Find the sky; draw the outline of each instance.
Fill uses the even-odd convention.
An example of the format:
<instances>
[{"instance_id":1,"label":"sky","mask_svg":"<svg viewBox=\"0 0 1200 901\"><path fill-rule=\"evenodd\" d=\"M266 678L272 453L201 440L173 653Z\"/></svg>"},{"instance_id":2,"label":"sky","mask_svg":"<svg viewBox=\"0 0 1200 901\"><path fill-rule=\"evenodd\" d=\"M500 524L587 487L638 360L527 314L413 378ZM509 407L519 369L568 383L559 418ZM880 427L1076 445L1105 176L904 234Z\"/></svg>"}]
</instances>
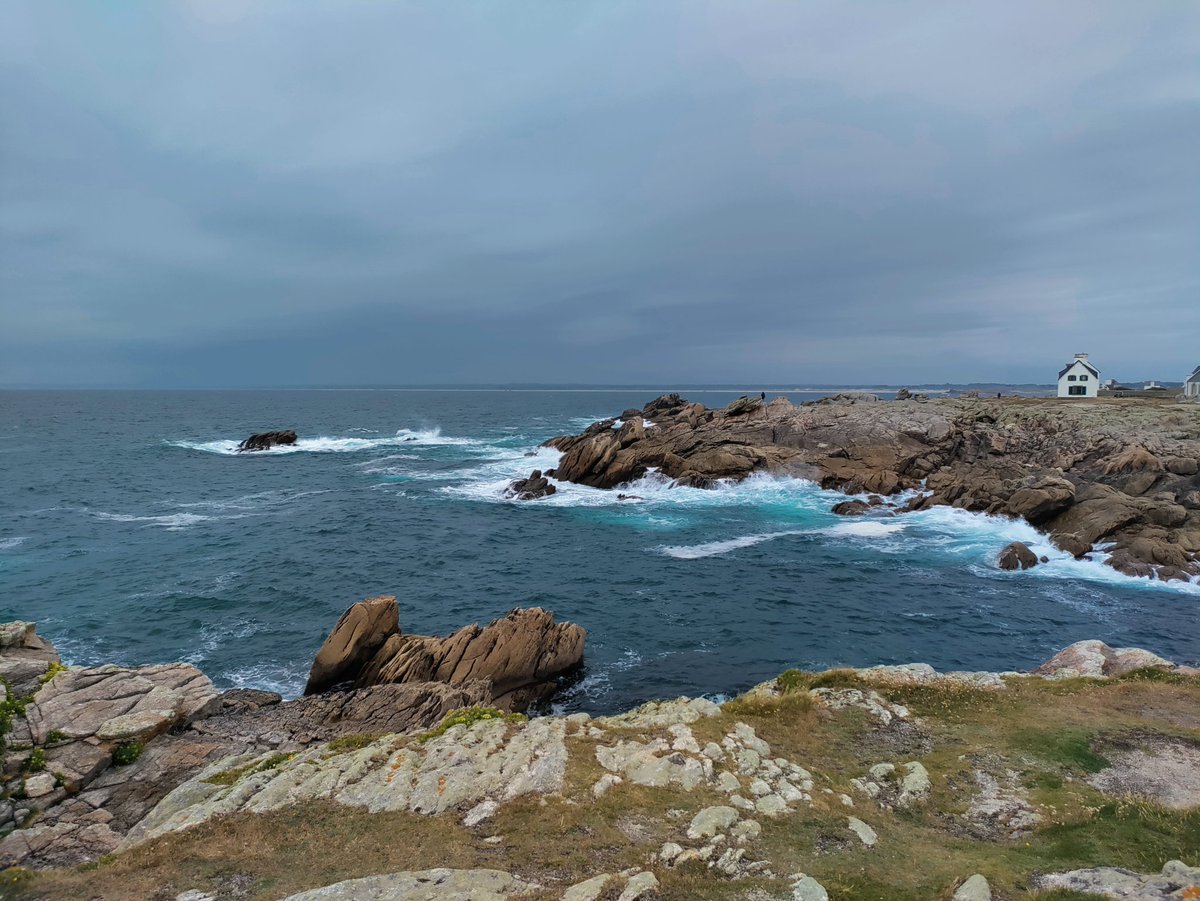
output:
<instances>
[{"instance_id":1,"label":"sky","mask_svg":"<svg viewBox=\"0 0 1200 901\"><path fill-rule=\"evenodd\" d=\"M0 5L0 386L197 387L466 383L733 384L1048 382L1075 352L1088 352L1105 377L1181 380L1200 362L1200 4L1167 0L828 2L821 0L491 0L406 3L383 0L7 1Z\"/></svg>"}]
</instances>

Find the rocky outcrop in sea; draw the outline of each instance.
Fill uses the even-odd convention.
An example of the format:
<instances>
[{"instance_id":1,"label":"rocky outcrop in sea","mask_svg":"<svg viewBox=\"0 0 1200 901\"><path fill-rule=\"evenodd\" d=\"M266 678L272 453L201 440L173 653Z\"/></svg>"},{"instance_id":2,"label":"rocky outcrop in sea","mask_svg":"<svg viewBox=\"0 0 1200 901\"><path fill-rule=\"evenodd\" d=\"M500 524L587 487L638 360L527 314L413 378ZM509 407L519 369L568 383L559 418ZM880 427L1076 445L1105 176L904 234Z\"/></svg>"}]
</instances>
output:
<instances>
[{"instance_id":1,"label":"rocky outcrop in sea","mask_svg":"<svg viewBox=\"0 0 1200 901\"><path fill-rule=\"evenodd\" d=\"M1079 558L1103 547L1107 563L1124 574L1188 581L1200 575L1200 413L1174 405L1114 401L1079 404L1049 399L926 399L919 396L887 403L870 394L844 394L797 406L780 397L765 405L757 398L741 398L716 411L672 394L593 425L580 434L555 437L545 443L563 453L548 477L600 488L616 488L654 472L681 486L708 487L720 480L741 480L757 472L802 477L854 495L902 496L900 514L940 505L1019 518L1047 533L1059 548ZM866 514L871 503L851 501L836 511L847 515Z\"/></svg>"}]
</instances>

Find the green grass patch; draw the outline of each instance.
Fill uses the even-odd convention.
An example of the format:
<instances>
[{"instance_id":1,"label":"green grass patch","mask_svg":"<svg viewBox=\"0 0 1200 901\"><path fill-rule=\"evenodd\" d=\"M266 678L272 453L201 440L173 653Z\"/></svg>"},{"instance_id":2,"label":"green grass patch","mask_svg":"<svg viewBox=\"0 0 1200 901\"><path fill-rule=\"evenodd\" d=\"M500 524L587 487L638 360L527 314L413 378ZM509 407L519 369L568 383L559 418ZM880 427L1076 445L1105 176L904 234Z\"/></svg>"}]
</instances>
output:
<instances>
[{"instance_id":1,"label":"green grass patch","mask_svg":"<svg viewBox=\"0 0 1200 901\"><path fill-rule=\"evenodd\" d=\"M528 718L524 714L508 713L493 707L477 705L448 713L437 727L421 735L417 740L423 743L443 735L450 729L460 725L469 727L479 722L499 719L511 723L519 723L526 722Z\"/></svg>"},{"instance_id":2,"label":"green grass patch","mask_svg":"<svg viewBox=\"0 0 1200 901\"><path fill-rule=\"evenodd\" d=\"M381 736L373 733L364 733L342 736L331 741L326 744L327 750L337 753L362 749L377 740Z\"/></svg>"},{"instance_id":3,"label":"green grass patch","mask_svg":"<svg viewBox=\"0 0 1200 901\"><path fill-rule=\"evenodd\" d=\"M27 773L37 773L43 771L46 766L46 760L45 751L41 748L35 748L22 764L22 770Z\"/></svg>"},{"instance_id":4,"label":"green grass patch","mask_svg":"<svg viewBox=\"0 0 1200 901\"><path fill-rule=\"evenodd\" d=\"M258 773L270 771L293 759L297 753L276 753L257 763L251 763L215 774L205 779L206 783L225 786L231 786L244 777Z\"/></svg>"},{"instance_id":5,"label":"green grass patch","mask_svg":"<svg viewBox=\"0 0 1200 901\"><path fill-rule=\"evenodd\" d=\"M1091 748L1091 736L1088 732L1077 729L1056 731L1025 730L1016 734L1012 743L1014 748L1027 752L1042 760L1058 766L1069 772L1087 774L1096 773L1109 766L1109 761Z\"/></svg>"},{"instance_id":6,"label":"green grass patch","mask_svg":"<svg viewBox=\"0 0 1200 901\"><path fill-rule=\"evenodd\" d=\"M1053 825L1036 832L1028 848L1019 851L1036 859L1035 869L1068 869L1096 865L1099 860L1106 865L1127 868L1141 872L1158 872L1166 860L1179 859L1191 864L1200 863L1200 811L1176 811L1145 801L1124 800L1104 804L1086 820Z\"/></svg>"},{"instance_id":7,"label":"green grass patch","mask_svg":"<svg viewBox=\"0 0 1200 901\"><path fill-rule=\"evenodd\" d=\"M115 746L112 753L112 759L114 766L125 766L134 763L140 756L144 749L144 745L139 742L122 742Z\"/></svg>"},{"instance_id":8,"label":"green grass patch","mask_svg":"<svg viewBox=\"0 0 1200 901\"><path fill-rule=\"evenodd\" d=\"M47 670L39 679L40 684L44 685L50 682L54 677L60 673L67 671L68 667L56 661L51 663Z\"/></svg>"}]
</instances>

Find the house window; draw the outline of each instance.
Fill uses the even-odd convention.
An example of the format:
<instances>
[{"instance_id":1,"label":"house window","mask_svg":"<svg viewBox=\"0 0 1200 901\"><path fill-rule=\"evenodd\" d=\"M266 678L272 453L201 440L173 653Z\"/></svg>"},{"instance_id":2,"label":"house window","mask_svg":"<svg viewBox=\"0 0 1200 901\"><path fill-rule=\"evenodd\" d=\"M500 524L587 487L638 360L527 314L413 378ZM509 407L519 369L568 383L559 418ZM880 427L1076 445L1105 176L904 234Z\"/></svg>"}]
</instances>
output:
<instances>
[{"instance_id":1,"label":"house window","mask_svg":"<svg viewBox=\"0 0 1200 901\"><path fill-rule=\"evenodd\" d=\"M1088 376L1086 375L1080 375L1078 380L1082 382L1084 382L1088 381Z\"/></svg>"},{"instance_id":2,"label":"house window","mask_svg":"<svg viewBox=\"0 0 1200 901\"><path fill-rule=\"evenodd\" d=\"M1070 396L1085 396L1087 391L1086 386L1070 386L1068 390Z\"/></svg>"},{"instance_id":3,"label":"house window","mask_svg":"<svg viewBox=\"0 0 1200 901\"><path fill-rule=\"evenodd\" d=\"M1070 375L1067 377L1068 381L1072 381L1072 382L1077 380L1077 377L1074 375Z\"/></svg>"}]
</instances>

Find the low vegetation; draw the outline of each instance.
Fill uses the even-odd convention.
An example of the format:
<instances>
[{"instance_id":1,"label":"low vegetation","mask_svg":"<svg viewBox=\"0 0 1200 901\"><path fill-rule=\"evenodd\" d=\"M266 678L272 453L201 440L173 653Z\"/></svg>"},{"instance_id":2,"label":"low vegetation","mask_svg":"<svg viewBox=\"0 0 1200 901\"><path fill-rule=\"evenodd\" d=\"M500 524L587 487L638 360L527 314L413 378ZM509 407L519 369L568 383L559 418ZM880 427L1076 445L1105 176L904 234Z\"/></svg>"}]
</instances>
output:
<instances>
[{"instance_id":1,"label":"low vegetation","mask_svg":"<svg viewBox=\"0 0 1200 901\"><path fill-rule=\"evenodd\" d=\"M780 819L759 818L763 834L749 846L752 859L767 859L778 878L723 879L701 864L656 869L663 899L790 898L789 874L805 871L823 883L834 901L949 901L958 882L974 872L986 875L996 896L1011 901L1092 901L1097 897L1067 891L1039 892L1030 887L1033 874L1102 865L1157 872L1171 858L1200 866L1200 809L1169 809L1147 799L1106 797L1086 780L1108 765L1113 749L1143 735L1200 744L1200 679L1140 677L1109 681L1013 679L1002 693L955 685L875 689L920 720L882 728L862 709L832 711L813 700L809 687L871 687L847 673L814 675L792 671L779 679L779 697L751 694L726 703L720 716L692 724L698 742L718 741L737 722L746 722L780 754L814 773L813 802ZM697 807L726 802L725 796L704 785L691 792L623 783L596 800L590 788L602 774L591 739L571 737L566 788L562 797L525 796L502 805L493 818L474 828L461 826L461 817L381 813L323 803L304 804L267 814L237 814L158 839L82 870L6 875L0 896L51 901L82 898L124 901L153 897L169 898L189 889L260 901L357 876L441 866L500 868L547 887L534 901L561 897L564 886L593 874L647 866L650 853L679 838ZM850 784L875 763L921 760L931 773L933 788L927 803L905 810L880 809ZM972 820L969 812L978 773L989 773L1038 811L1039 821L1015 835ZM455 712L422 738L427 740L456 726L505 717L499 710L481 707ZM219 785L284 763L290 755L278 754L210 778ZM847 828L848 813L867 821L878 834L878 845L868 849ZM361 734L330 743L332 751L361 749L375 737ZM638 731L609 729L606 743ZM842 804L840 794L854 797L853 809Z\"/></svg>"}]
</instances>

